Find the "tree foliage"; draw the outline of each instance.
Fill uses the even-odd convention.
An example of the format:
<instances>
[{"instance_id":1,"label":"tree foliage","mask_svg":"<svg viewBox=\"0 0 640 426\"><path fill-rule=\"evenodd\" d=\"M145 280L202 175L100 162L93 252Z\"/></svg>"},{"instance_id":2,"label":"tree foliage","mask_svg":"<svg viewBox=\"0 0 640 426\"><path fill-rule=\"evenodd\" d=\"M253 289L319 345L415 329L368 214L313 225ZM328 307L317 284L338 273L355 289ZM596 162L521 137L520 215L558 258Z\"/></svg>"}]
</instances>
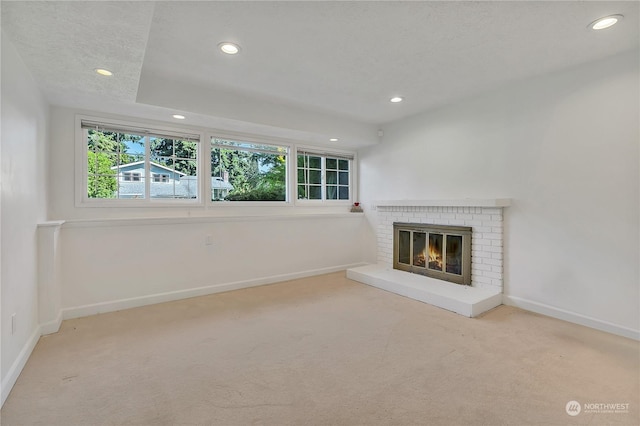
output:
<instances>
[{"instance_id":1,"label":"tree foliage","mask_svg":"<svg viewBox=\"0 0 640 426\"><path fill-rule=\"evenodd\" d=\"M112 161L107 154L100 152L97 153L89 151L88 154L88 198L116 198L117 185L116 176L111 168Z\"/></svg>"},{"instance_id":2,"label":"tree foliage","mask_svg":"<svg viewBox=\"0 0 640 426\"><path fill-rule=\"evenodd\" d=\"M212 176L222 176L225 171L229 173L229 180L235 189L225 198L230 201L286 201L286 160L285 156L221 148L213 148L211 154Z\"/></svg>"},{"instance_id":3,"label":"tree foliage","mask_svg":"<svg viewBox=\"0 0 640 426\"><path fill-rule=\"evenodd\" d=\"M175 168L176 171L184 173L189 176L196 176L197 172L197 142L178 140L163 138L153 138L151 142L151 161L155 162L171 169Z\"/></svg>"}]
</instances>

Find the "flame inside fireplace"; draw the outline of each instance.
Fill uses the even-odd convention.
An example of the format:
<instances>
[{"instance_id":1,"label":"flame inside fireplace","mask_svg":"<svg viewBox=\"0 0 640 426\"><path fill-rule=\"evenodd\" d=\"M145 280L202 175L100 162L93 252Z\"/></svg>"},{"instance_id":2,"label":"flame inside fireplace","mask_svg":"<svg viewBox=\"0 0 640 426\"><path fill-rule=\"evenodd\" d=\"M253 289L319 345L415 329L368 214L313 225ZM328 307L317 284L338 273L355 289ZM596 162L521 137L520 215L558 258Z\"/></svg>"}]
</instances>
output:
<instances>
[{"instance_id":1,"label":"flame inside fireplace","mask_svg":"<svg viewBox=\"0 0 640 426\"><path fill-rule=\"evenodd\" d=\"M431 245L429 247L429 268L434 269L442 270L442 254L438 249Z\"/></svg>"}]
</instances>

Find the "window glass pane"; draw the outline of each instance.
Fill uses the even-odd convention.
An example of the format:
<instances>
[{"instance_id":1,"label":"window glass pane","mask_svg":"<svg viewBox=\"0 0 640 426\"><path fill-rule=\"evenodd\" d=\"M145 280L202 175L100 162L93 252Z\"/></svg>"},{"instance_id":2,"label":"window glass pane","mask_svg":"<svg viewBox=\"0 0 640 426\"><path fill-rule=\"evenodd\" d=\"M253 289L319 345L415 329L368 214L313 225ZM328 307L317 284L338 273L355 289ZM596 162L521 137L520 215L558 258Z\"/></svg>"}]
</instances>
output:
<instances>
[{"instance_id":1,"label":"window glass pane","mask_svg":"<svg viewBox=\"0 0 640 426\"><path fill-rule=\"evenodd\" d=\"M303 155L298 155L297 158L297 163L298 167L305 167L305 166L307 163L307 156Z\"/></svg>"},{"instance_id":2,"label":"window glass pane","mask_svg":"<svg viewBox=\"0 0 640 426\"><path fill-rule=\"evenodd\" d=\"M326 199L333 200L337 199L337 187L335 186L327 186L326 191Z\"/></svg>"},{"instance_id":3,"label":"window glass pane","mask_svg":"<svg viewBox=\"0 0 640 426\"><path fill-rule=\"evenodd\" d=\"M339 175L339 184L342 185L348 185L349 183L349 173L347 172L340 172Z\"/></svg>"},{"instance_id":4,"label":"window glass pane","mask_svg":"<svg viewBox=\"0 0 640 426\"><path fill-rule=\"evenodd\" d=\"M339 199L342 200L348 200L349 198L349 187L341 186L339 188Z\"/></svg>"},{"instance_id":5,"label":"window glass pane","mask_svg":"<svg viewBox=\"0 0 640 426\"><path fill-rule=\"evenodd\" d=\"M138 188L143 181L144 171L144 148L145 138L140 135L94 130L88 129L87 134L87 197L92 198L112 199L119 198L130 198L132 191L140 198L144 198L144 188Z\"/></svg>"},{"instance_id":6,"label":"window glass pane","mask_svg":"<svg viewBox=\"0 0 640 426\"><path fill-rule=\"evenodd\" d=\"M336 184L337 182L337 172L333 171L327 171L326 174L327 181L325 182L329 185L330 184Z\"/></svg>"},{"instance_id":7,"label":"window glass pane","mask_svg":"<svg viewBox=\"0 0 640 426\"><path fill-rule=\"evenodd\" d=\"M309 186L309 199L322 199L322 187L320 186Z\"/></svg>"},{"instance_id":8,"label":"window glass pane","mask_svg":"<svg viewBox=\"0 0 640 426\"><path fill-rule=\"evenodd\" d=\"M308 197L306 187L305 185L298 185L298 199L307 199Z\"/></svg>"},{"instance_id":9,"label":"window glass pane","mask_svg":"<svg viewBox=\"0 0 640 426\"><path fill-rule=\"evenodd\" d=\"M310 170L309 173L309 183L314 184L321 184L321 171L317 170Z\"/></svg>"},{"instance_id":10,"label":"window glass pane","mask_svg":"<svg viewBox=\"0 0 640 426\"><path fill-rule=\"evenodd\" d=\"M326 168L329 169L333 169L333 170L337 169L337 159L327 158L326 161Z\"/></svg>"},{"instance_id":11,"label":"window glass pane","mask_svg":"<svg viewBox=\"0 0 640 426\"><path fill-rule=\"evenodd\" d=\"M300 183L305 183L305 170L303 169L298 169L298 178L297 182Z\"/></svg>"},{"instance_id":12,"label":"window glass pane","mask_svg":"<svg viewBox=\"0 0 640 426\"><path fill-rule=\"evenodd\" d=\"M212 138L211 143L211 169L212 201L286 201L286 186L288 147L242 142L228 141ZM298 171L298 182L305 183L304 168ZM304 164L304 156L298 156L298 164ZM304 191L304 185L298 189Z\"/></svg>"},{"instance_id":13,"label":"window glass pane","mask_svg":"<svg viewBox=\"0 0 640 426\"><path fill-rule=\"evenodd\" d=\"M342 170L349 170L349 162L350 161L341 159L341 160L338 161L339 169Z\"/></svg>"},{"instance_id":14,"label":"window glass pane","mask_svg":"<svg viewBox=\"0 0 640 426\"><path fill-rule=\"evenodd\" d=\"M150 183L150 199L196 199L198 195L197 160L197 142L157 137L150 137L150 148L151 152L149 168L153 178ZM160 176L164 175L168 177L163 182L162 178L156 179L156 175Z\"/></svg>"},{"instance_id":15,"label":"window glass pane","mask_svg":"<svg viewBox=\"0 0 640 426\"><path fill-rule=\"evenodd\" d=\"M314 169L321 169L321 157L309 156L308 159L308 167Z\"/></svg>"}]
</instances>

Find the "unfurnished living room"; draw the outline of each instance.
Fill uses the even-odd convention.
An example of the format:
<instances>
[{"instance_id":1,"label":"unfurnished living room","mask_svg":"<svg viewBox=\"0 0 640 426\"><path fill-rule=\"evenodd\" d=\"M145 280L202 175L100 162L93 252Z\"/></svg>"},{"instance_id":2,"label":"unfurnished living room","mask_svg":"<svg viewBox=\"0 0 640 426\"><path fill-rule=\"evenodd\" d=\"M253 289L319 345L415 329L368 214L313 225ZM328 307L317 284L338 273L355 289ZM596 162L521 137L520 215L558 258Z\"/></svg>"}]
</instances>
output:
<instances>
[{"instance_id":1,"label":"unfurnished living room","mask_svg":"<svg viewBox=\"0 0 640 426\"><path fill-rule=\"evenodd\" d=\"M640 3L633 1L225 1L11 1L1 0L0 347L1 425L634 425L640 423Z\"/></svg>"}]
</instances>

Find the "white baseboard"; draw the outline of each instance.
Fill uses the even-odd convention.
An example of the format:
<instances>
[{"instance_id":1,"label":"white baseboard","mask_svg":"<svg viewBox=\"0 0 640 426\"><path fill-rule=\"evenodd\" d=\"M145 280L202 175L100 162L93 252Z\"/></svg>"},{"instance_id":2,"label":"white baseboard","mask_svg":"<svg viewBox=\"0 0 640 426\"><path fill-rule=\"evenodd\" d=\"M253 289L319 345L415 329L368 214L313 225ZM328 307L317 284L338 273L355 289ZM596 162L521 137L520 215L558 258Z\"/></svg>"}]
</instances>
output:
<instances>
[{"instance_id":1,"label":"white baseboard","mask_svg":"<svg viewBox=\"0 0 640 426\"><path fill-rule=\"evenodd\" d=\"M61 324L63 320L63 312L59 311L56 319L45 323L40 324L40 331L42 336L55 333L59 331Z\"/></svg>"},{"instance_id":2,"label":"white baseboard","mask_svg":"<svg viewBox=\"0 0 640 426\"><path fill-rule=\"evenodd\" d=\"M513 306L544 315L570 322L621 336L636 340L640 340L640 330L636 330L583 315L544 304L513 296L503 295L503 304Z\"/></svg>"},{"instance_id":3,"label":"white baseboard","mask_svg":"<svg viewBox=\"0 0 640 426\"><path fill-rule=\"evenodd\" d=\"M41 335L41 329L38 325L25 344L9 370L6 376L2 378L1 387L1 400L0 407L3 405L17 380L28 360Z\"/></svg>"},{"instance_id":4,"label":"white baseboard","mask_svg":"<svg viewBox=\"0 0 640 426\"><path fill-rule=\"evenodd\" d=\"M127 309L206 295L275 283L285 281L340 271L359 266L365 265L365 263L350 264L304 271L261 278L214 285L151 295L73 307L62 309L62 315L63 319L70 319Z\"/></svg>"}]
</instances>

